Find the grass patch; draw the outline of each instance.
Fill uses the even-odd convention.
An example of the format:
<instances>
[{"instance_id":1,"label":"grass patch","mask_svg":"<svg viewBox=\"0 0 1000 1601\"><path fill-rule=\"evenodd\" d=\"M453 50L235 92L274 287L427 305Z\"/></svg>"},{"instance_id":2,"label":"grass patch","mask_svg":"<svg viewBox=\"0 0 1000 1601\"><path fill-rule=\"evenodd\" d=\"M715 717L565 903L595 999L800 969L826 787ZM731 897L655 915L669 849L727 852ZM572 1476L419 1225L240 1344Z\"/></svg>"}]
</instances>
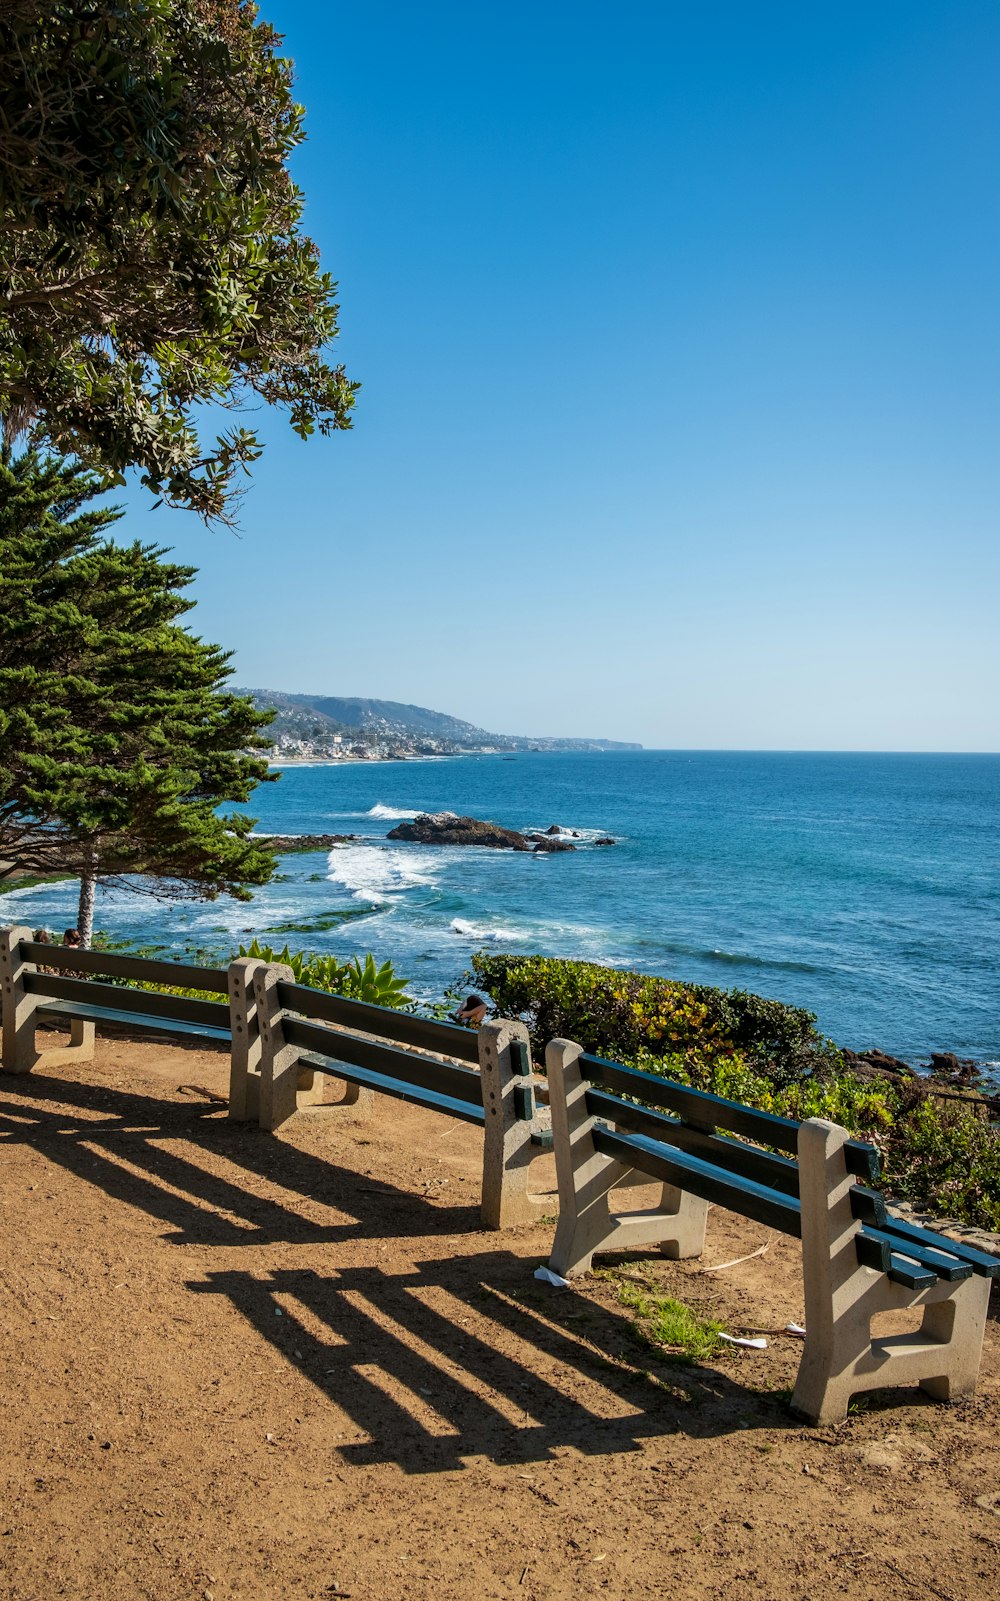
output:
<instances>
[{"instance_id":1,"label":"grass patch","mask_svg":"<svg viewBox=\"0 0 1000 1601\"><path fill-rule=\"evenodd\" d=\"M611 1269L597 1275L613 1283L620 1303L634 1313L635 1333L645 1342L665 1352L670 1361L683 1365L709 1360L718 1354L722 1347L721 1335L725 1326L717 1320L702 1317L686 1305L673 1297L622 1278Z\"/></svg>"}]
</instances>

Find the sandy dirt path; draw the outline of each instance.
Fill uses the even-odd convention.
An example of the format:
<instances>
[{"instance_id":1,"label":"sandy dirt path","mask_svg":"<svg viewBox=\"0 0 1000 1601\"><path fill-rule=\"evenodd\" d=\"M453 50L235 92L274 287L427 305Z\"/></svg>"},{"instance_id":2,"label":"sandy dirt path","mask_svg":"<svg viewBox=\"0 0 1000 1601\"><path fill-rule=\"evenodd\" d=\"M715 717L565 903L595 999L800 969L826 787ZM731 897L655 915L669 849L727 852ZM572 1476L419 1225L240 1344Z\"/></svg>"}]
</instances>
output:
<instances>
[{"instance_id":1,"label":"sandy dirt path","mask_svg":"<svg viewBox=\"0 0 1000 1601\"><path fill-rule=\"evenodd\" d=\"M585 1597L808 1601L826 1593L863 1601L979 1601L1000 1589L1000 1332L995 1294L979 1397L950 1409L910 1392L879 1398L836 1429L815 1430L792 1420L784 1406L801 1345L777 1333L766 1352L735 1352L704 1367L676 1367L641 1342L612 1280L588 1278L573 1292L548 1290L532 1278L551 1241L551 1225L492 1235L478 1229L478 1136L462 1124L382 1099L367 1124L345 1110L303 1113L277 1137L232 1125L203 1091L225 1092L227 1059L214 1052L104 1039L93 1064L0 1081L2 1412L0 1436L0 1596L5 1601L230 1601L352 1597L357 1601L560 1601ZM776 1237L766 1254L716 1276L691 1263L655 1263L657 1282L732 1328L779 1330L802 1315L798 1245ZM762 1244L765 1229L713 1210L705 1262L722 1263ZM551 1157L540 1158L538 1188L553 1188Z\"/></svg>"}]
</instances>

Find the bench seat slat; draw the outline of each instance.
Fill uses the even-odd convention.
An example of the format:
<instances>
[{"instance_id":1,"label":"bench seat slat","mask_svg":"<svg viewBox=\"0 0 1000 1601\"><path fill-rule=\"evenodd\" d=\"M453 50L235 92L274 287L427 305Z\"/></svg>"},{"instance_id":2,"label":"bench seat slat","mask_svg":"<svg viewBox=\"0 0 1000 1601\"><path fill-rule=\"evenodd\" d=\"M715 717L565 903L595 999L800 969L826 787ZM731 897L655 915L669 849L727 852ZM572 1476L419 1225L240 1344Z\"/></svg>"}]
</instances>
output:
<instances>
[{"instance_id":1,"label":"bench seat slat","mask_svg":"<svg viewBox=\"0 0 1000 1601\"><path fill-rule=\"evenodd\" d=\"M580 1070L588 1080L620 1095L628 1096L673 1113L688 1123L708 1133L719 1127L754 1142L793 1155L797 1153L799 1122L754 1109L680 1083L584 1053L580 1058ZM843 1148L848 1171L870 1183L877 1182L879 1175L878 1154L874 1147L862 1141L849 1140Z\"/></svg>"},{"instance_id":2,"label":"bench seat slat","mask_svg":"<svg viewBox=\"0 0 1000 1601\"><path fill-rule=\"evenodd\" d=\"M908 1242L940 1250L970 1264L977 1275L988 1277L1000 1277L1000 1259L978 1250L965 1243L906 1222L889 1213L885 1225L886 1231L898 1241L898 1249L905 1250Z\"/></svg>"},{"instance_id":3,"label":"bench seat slat","mask_svg":"<svg viewBox=\"0 0 1000 1601\"><path fill-rule=\"evenodd\" d=\"M937 1283L937 1273L930 1267L904 1255L894 1253L884 1238L877 1237L875 1233L865 1230L856 1235L854 1241L856 1255L859 1263L876 1271L887 1274L889 1278L912 1290L929 1289Z\"/></svg>"},{"instance_id":4,"label":"bench seat slat","mask_svg":"<svg viewBox=\"0 0 1000 1601\"><path fill-rule=\"evenodd\" d=\"M108 1007L88 1005L72 1002L54 1002L39 1007L39 1015L44 1018L71 1019L99 1022L106 1021L131 1027L192 1036L229 1042L232 1038L230 1026L225 1027L143 1015Z\"/></svg>"},{"instance_id":5,"label":"bench seat slat","mask_svg":"<svg viewBox=\"0 0 1000 1601\"><path fill-rule=\"evenodd\" d=\"M399 1079L361 1067L341 1062L313 1053L306 1053L299 1058L299 1065L378 1092L411 1104L417 1104L481 1127L486 1119L483 1108L441 1093L411 1084L405 1084Z\"/></svg>"},{"instance_id":6,"label":"bench seat slat","mask_svg":"<svg viewBox=\"0 0 1000 1601\"><path fill-rule=\"evenodd\" d=\"M597 1125L593 1130L593 1142L596 1149L628 1167L637 1169L665 1183L677 1186L707 1201L726 1207L776 1230L798 1238L801 1233L799 1201L746 1178L740 1178L713 1164L679 1149L665 1147L657 1141L642 1135L622 1135Z\"/></svg>"},{"instance_id":7,"label":"bench seat slat","mask_svg":"<svg viewBox=\"0 0 1000 1601\"><path fill-rule=\"evenodd\" d=\"M369 1040L286 1014L281 1025L287 1042L335 1062L382 1073L389 1079L482 1108L481 1078L479 1072L455 1063L443 1063L391 1045Z\"/></svg>"},{"instance_id":8,"label":"bench seat slat","mask_svg":"<svg viewBox=\"0 0 1000 1601\"><path fill-rule=\"evenodd\" d=\"M796 1197L799 1193L798 1167L795 1162L725 1136L709 1134L665 1115L620 1099L600 1090L589 1090L586 1096L587 1109L592 1115L608 1119L632 1133L644 1134L723 1167L730 1172L754 1180L768 1187Z\"/></svg>"},{"instance_id":9,"label":"bench seat slat","mask_svg":"<svg viewBox=\"0 0 1000 1601\"><path fill-rule=\"evenodd\" d=\"M936 1276L950 1282L960 1282L971 1277L974 1270L972 1265L948 1254L946 1249L939 1249L906 1241L885 1231L866 1226L863 1232L869 1237L881 1241L889 1251L905 1256L934 1272Z\"/></svg>"},{"instance_id":10,"label":"bench seat slat","mask_svg":"<svg viewBox=\"0 0 1000 1601\"><path fill-rule=\"evenodd\" d=\"M934 1272L915 1263L904 1257L893 1254L890 1258L888 1277L892 1280L911 1290L917 1291L932 1288L937 1281Z\"/></svg>"}]
</instances>

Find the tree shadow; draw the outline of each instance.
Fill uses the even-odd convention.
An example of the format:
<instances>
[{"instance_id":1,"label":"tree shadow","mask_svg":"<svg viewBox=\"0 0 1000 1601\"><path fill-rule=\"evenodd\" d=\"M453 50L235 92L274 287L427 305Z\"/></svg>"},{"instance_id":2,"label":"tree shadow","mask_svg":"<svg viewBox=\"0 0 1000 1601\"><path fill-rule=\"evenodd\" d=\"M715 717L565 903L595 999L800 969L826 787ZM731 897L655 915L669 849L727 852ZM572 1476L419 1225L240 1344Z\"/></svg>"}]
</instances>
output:
<instances>
[{"instance_id":1,"label":"tree shadow","mask_svg":"<svg viewBox=\"0 0 1000 1601\"><path fill-rule=\"evenodd\" d=\"M543 1462L568 1447L588 1456L640 1451L644 1440L674 1433L707 1438L741 1429L792 1424L780 1401L748 1390L720 1371L694 1365L669 1369L667 1382L656 1381L635 1362L657 1363L652 1354L640 1355L629 1320L578 1295L534 1285L527 1261L508 1251L487 1250L473 1255L451 1256L392 1274L376 1266L349 1267L327 1276L308 1269L278 1269L263 1277L236 1270L215 1271L188 1286L194 1293L223 1295L273 1347L352 1420L365 1438L336 1445L343 1459L353 1465L392 1463L409 1473L451 1472L476 1456L507 1464Z\"/></svg>"},{"instance_id":2,"label":"tree shadow","mask_svg":"<svg viewBox=\"0 0 1000 1601\"><path fill-rule=\"evenodd\" d=\"M77 1084L37 1074L0 1078L0 1143L24 1143L44 1149L46 1156L111 1197L141 1209L171 1226L173 1243L250 1246L347 1240L387 1232L399 1237L472 1232L480 1226L478 1205L443 1206L315 1156L251 1125L230 1123L220 1107L155 1099L107 1087ZM239 1179L208 1171L196 1161L198 1151L222 1158L252 1180L264 1180L340 1216L336 1221L319 1221L272 1197L258 1194ZM191 1158L180 1153L174 1141L193 1147Z\"/></svg>"}]
</instances>

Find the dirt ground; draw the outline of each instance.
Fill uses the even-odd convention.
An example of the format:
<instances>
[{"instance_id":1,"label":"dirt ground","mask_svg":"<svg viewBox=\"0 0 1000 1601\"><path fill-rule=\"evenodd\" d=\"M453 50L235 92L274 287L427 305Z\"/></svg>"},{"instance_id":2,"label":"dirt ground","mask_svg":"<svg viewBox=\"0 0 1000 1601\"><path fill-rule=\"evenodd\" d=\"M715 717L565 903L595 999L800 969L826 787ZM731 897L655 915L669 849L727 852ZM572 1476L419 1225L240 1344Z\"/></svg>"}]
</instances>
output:
<instances>
[{"instance_id":1,"label":"dirt ground","mask_svg":"<svg viewBox=\"0 0 1000 1601\"><path fill-rule=\"evenodd\" d=\"M674 1367L641 1343L611 1281L588 1277L570 1292L546 1288L532 1277L551 1244L551 1222L499 1235L478 1229L478 1136L464 1125L383 1099L368 1123L346 1110L303 1112L277 1137L232 1124L204 1092L225 1093L227 1057L213 1052L112 1039L99 1041L96 1063L0 1079L2 1410L0 1441L0 1596L5 1601L134 1601L288 1601L351 1596L357 1601L562 1601L571 1597L808 1601L827 1592L860 1601L967 1601L996 1594L1000 1577L1000 1329L996 1293L977 1400L947 1409L911 1390L878 1397L834 1430L794 1422L785 1405L802 1345L777 1332L765 1352L735 1351L705 1367ZM764 1255L714 1275L697 1263L656 1262L656 1278L691 1306L724 1318L730 1330L779 1330L802 1315L798 1245L779 1236ZM763 1243L762 1227L713 1210L705 1264L723 1263ZM555 1188L550 1156L537 1161L537 1189Z\"/></svg>"}]
</instances>

